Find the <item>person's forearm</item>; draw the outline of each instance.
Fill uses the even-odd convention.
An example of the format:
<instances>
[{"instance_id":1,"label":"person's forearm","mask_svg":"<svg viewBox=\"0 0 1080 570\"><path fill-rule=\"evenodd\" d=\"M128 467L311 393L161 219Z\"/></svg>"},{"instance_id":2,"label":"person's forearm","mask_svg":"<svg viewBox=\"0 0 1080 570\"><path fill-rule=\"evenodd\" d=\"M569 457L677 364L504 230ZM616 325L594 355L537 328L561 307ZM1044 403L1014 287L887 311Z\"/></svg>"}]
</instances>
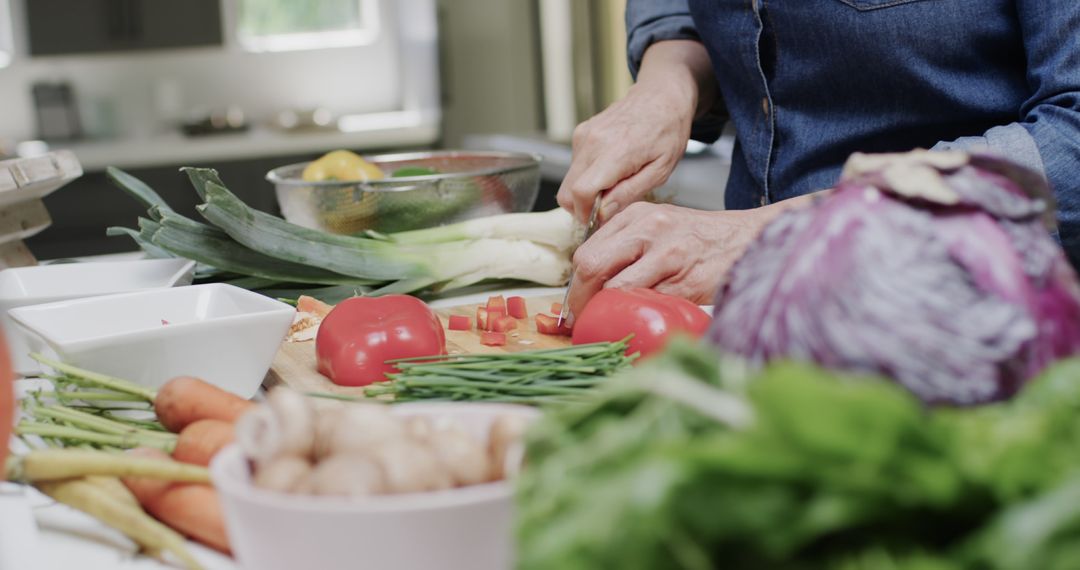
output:
<instances>
[{"instance_id":1,"label":"person's forearm","mask_svg":"<svg viewBox=\"0 0 1080 570\"><path fill-rule=\"evenodd\" d=\"M701 43L693 40L671 40L656 42L646 50L637 79L638 85L661 85L678 90L680 99L684 99L693 111L695 119L700 117L712 108L717 96L717 87L716 80L707 51Z\"/></svg>"}]
</instances>

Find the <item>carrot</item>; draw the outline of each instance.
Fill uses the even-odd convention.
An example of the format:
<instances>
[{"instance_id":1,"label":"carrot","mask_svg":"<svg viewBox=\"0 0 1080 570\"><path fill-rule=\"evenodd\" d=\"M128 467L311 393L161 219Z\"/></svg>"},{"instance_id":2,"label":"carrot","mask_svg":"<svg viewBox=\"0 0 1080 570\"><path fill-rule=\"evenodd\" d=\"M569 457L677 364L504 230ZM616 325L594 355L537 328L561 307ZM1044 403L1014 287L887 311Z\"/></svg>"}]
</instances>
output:
<instances>
[{"instance_id":1,"label":"carrot","mask_svg":"<svg viewBox=\"0 0 1080 570\"><path fill-rule=\"evenodd\" d=\"M181 536L134 506L117 499L96 484L80 478L59 481L39 482L35 484L37 488L57 501L68 505L95 517L103 523L120 531L147 550L155 552L167 551L172 553L190 569L203 568L187 549L187 545Z\"/></svg>"},{"instance_id":2,"label":"carrot","mask_svg":"<svg viewBox=\"0 0 1080 570\"><path fill-rule=\"evenodd\" d=\"M315 298L308 296L302 295L298 297L296 307L298 312L307 312L318 316L320 319L326 316L334 307Z\"/></svg>"},{"instance_id":3,"label":"carrot","mask_svg":"<svg viewBox=\"0 0 1080 570\"><path fill-rule=\"evenodd\" d=\"M224 523L224 519L216 490L209 485L177 483L159 484L162 482L141 478L126 478L122 481L135 496L146 511L162 522L179 532L229 555L230 549ZM131 451L139 456L162 458L167 456L159 450L148 448L143 448Z\"/></svg>"},{"instance_id":4,"label":"carrot","mask_svg":"<svg viewBox=\"0 0 1080 570\"><path fill-rule=\"evenodd\" d=\"M175 448L172 454L174 460L197 465L208 466L212 457L235 439L233 423L215 419L203 419L191 423L181 431Z\"/></svg>"},{"instance_id":5,"label":"carrot","mask_svg":"<svg viewBox=\"0 0 1080 570\"><path fill-rule=\"evenodd\" d=\"M154 401L154 408L158 419L167 430L177 433L193 422L203 419L214 419L232 422L255 404L197 378L189 377L178 377L170 380L159 390Z\"/></svg>"}]
</instances>

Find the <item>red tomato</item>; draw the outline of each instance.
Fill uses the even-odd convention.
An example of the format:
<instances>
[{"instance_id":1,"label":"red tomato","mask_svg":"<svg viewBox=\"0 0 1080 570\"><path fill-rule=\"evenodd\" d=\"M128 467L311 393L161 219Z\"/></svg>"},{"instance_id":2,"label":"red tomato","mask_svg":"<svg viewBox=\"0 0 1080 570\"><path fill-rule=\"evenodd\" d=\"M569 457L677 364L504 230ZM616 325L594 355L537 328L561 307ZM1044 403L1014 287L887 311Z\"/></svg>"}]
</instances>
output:
<instances>
[{"instance_id":1,"label":"red tomato","mask_svg":"<svg viewBox=\"0 0 1080 570\"><path fill-rule=\"evenodd\" d=\"M468 316L456 315L449 316L449 322L448 326L449 330L467 331L471 329L471 321Z\"/></svg>"},{"instance_id":2,"label":"red tomato","mask_svg":"<svg viewBox=\"0 0 1080 570\"><path fill-rule=\"evenodd\" d=\"M6 458L8 444L13 422L14 410L14 390L13 383L14 375L8 350L2 334L0 334L0 465L3 465Z\"/></svg>"},{"instance_id":3,"label":"red tomato","mask_svg":"<svg viewBox=\"0 0 1080 570\"><path fill-rule=\"evenodd\" d=\"M499 318L492 323L491 331L496 332L506 332L517 328L517 320L511 316L505 316Z\"/></svg>"},{"instance_id":4,"label":"red tomato","mask_svg":"<svg viewBox=\"0 0 1080 570\"><path fill-rule=\"evenodd\" d=\"M523 297L517 296L512 296L506 299L507 307L507 311L509 316L519 319L523 319L528 317L526 301Z\"/></svg>"},{"instance_id":5,"label":"red tomato","mask_svg":"<svg viewBox=\"0 0 1080 570\"><path fill-rule=\"evenodd\" d=\"M480 333L480 344L487 346L503 346L507 344L506 333L501 332L484 331Z\"/></svg>"},{"instance_id":6,"label":"red tomato","mask_svg":"<svg viewBox=\"0 0 1080 570\"><path fill-rule=\"evenodd\" d=\"M638 351L643 358L662 348L673 332L682 332L696 336L703 335L712 319L696 305L685 299L667 295L648 289L603 289L592 298L574 322L572 338L573 345L605 341L619 341L633 334L627 350L628 355Z\"/></svg>"},{"instance_id":7,"label":"red tomato","mask_svg":"<svg viewBox=\"0 0 1080 570\"><path fill-rule=\"evenodd\" d=\"M557 317L540 313L535 314L535 323L537 332L547 335L560 336L571 336L571 329L566 325L565 321L559 325Z\"/></svg>"},{"instance_id":8,"label":"red tomato","mask_svg":"<svg viewBox=\"0 0 1080 570\"><path fill-rule=\"evenodd\" d=\"M490 330L490 326L492 319L489 317L487 309L483 307L478 307L477 310L476 321L478 330L485 331Z\"/></svg>"},{"instance_id":9,"label":"red tomato","mask_svg":"<svg viewBox=\"0 0 1080 570\"><path fill-rule=\"evenodd\" d=\"M391 295L382 297L352 297L338 304L323 320L316 338L316 352L319 372L329 377L337 385L362 386L386 379L385 374L396 370L384 361L393 359L445 354L445 333L438 317L423 301L407 295Z\"/></svg>"},{"instance_id":10,"label":"red tomato","mask_svg":"<svg viewBox=\"0 0 1080 570\"><path fill-rule=\"evenodd\" d=\"M487 327L483 330L495 331L495 324L500 319L507 316L507 304L505 298L500 295L489 297L486 305L487 317Z\"/></svg>"}]
</instances>

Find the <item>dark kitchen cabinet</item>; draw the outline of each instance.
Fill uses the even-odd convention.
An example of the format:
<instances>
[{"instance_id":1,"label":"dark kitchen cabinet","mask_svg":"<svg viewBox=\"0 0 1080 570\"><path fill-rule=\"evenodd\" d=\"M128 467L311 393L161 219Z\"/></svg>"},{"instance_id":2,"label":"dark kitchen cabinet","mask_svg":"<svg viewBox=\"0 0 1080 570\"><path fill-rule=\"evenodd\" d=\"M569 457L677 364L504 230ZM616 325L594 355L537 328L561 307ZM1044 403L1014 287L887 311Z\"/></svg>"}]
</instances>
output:
<instances>
[{"instance_id":1,"label":"dark kitchen cabinet","mask_svg":"<svg viewBox=\"0 0 1080 570\"><path fill-rule=\"evenodd\" d=\"M138 250L132 239L124 236L107 237L105 229L111 226L137 227L137 217L146 215L146 209L122 191L110 183L102 171L89 172L43 200L54 222L49 228L27 240L27 245L38 259L58 259ZM231 190L253 207L273 213L279 212L273 186L263 179L267 171L283 164L311 160L312 155L214 163L217 169ZM153 188L178 212L198 220L203 220L194 208L199 200L187 177L178 170L179 165L127 170Z\"/></svg>"},{"instance_id":2,"label":"dark kitchen cabinet","mask_svg":"<svg viewBox=\"0 0 1080 570\"><path fill-rule=\"evenodd\" d=\"M30 54L34 56L90 53L209 46L221 45L223 37L220 0L30 0L25 3Z\"/></svg>"}]
</instances>

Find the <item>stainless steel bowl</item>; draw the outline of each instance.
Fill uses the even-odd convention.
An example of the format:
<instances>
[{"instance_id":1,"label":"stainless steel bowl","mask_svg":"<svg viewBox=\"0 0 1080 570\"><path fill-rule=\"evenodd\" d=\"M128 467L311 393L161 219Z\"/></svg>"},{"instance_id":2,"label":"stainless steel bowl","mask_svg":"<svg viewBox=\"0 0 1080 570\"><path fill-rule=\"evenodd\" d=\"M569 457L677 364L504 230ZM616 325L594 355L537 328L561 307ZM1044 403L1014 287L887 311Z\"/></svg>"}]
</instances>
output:
<instances>
[{"instance_id":1,"label":"stainless steel bowl","mask_svg":"<svg viewBox=\"0 0 1080 570\"><path fill-rule=\"evenodd\" d=\"M539 157L533 154L486 151L434 151L364 156L387 174L388 178L365 182L332 181L310 182L300 179L307 162L279 167L269 172L266 179L275 185L278 203L285 219L302 226L340 234L355 234L370 230L388 233L436 226L489 215L530 211L535 203L540 184ZM389 178L391 173L406 167L421 167L435 170L438 174Z\"/></svg>"}]
</instances>

